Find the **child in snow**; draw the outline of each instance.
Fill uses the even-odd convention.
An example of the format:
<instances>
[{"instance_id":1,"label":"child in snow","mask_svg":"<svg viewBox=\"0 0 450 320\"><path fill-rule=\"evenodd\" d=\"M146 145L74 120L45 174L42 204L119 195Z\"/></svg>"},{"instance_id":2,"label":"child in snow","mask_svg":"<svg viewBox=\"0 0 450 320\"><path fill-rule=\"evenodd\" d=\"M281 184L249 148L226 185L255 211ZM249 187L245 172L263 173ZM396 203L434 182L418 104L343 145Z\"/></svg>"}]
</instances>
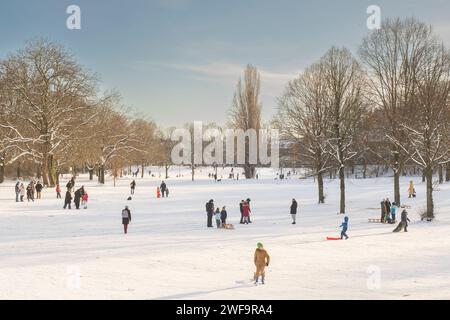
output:
<instances>
[{"instance_id":1,"label":"child in snow","mask_svg":"<svg viewBox=\"0 0 450 320\"><path fill-rule=\"evenodd\" d=\"M61 189L59 184L57 184L55 190L57 195L57 199L61 199Z\"/></svg>"},{"instance_id":2,"label":"child in snow","mask_svg":"<svg viewBox=\"0 0 450 320\"><path fill-rule=\"evenodd\" d=\"M244 224L248 224L249 222L249 217L250 211L248 202L246 202L244 201L242 208L243 212Z\"/></svg>"},{"instance_id":3,"label":"child in snow","mask_svg":"<svg viewBox=\"0 0 450 320\"><path fill-rule=\"evenodd\" d=\"M256 271L254 275L255 284L259 283L258 282L259 276L261 276L261 283L264 284L265 274L265 266L269 266L270 258L269 254L267 252L263 247L263 243L257 243L257 248L254 255L254 263L256 267Z\"/></svg>"},{"instance_id":4,"label":"child in snow","mask_svg":"<svg viewBox=\"0 0 450 320\"><path fill-rule=\"evenodd\" d=\"M160 187L157 187L157 189L156 194L157 198L161 198L161 192Z\"/></svg>"},{"instance_id":5,"label":"child in snow","mask_svg":"<svg viewBox=\"0 0 450 320\"><path fill-rule=\"evenodd\" d=\"M409 198L414 197L415 197L415 191L413 181L410 181L409 187L408 188Z\"/></svg>"},{"instance_id":6,"label":"child in snow","mask_svg":"<svg viewBox=\"0 0 450 320\"><path fill-rule=\"evenodd\" d=\"M86 190L82 196L82 205L84 209L87 209L88 197L88 192L87 194Z\"/></svg>"},{"instance_id":7,"label":"child in snow","mask_svg":"<svg viewBox=\"0 0 450 320\"><path fill-rule=\"evenodd\" d=\"M349 219L350 218L346 217L344 218L344 222L339 226L342 227L341 236L341 240L345 237L346 241L349 238L346 233L348 229L348 223Z\"/></svg>"},{"instance_id":8,"label":"child in snow","mask_svg":"<svg viewBox=\"0 0 450 320\"><path fill-rule=\"evenodd\" d=\"M219 208L217 208L215 212L215 218L217 226L217 228L220 228L221 226L221 212Z\"/></svg>"},{"instance_id":9,"label":"child in snow","mask_svg":"<svg viewBox=\"0 0 450 320\"><path fill-rule=\"evenodd\" d=\"M395 223L396 221L396 216L397 206L395 202L393 202L391 208L391 222L389 223Z\"/></svg>"},{"instance_id":10,"label":"child in snow","mask_svg":"<svg viewBox=\"0 0 450 320\"><path fill-rule=\"evenodd\" d=\"M224 205L220 214L221 217L221 221L222 225L226 225L227 213L226 208Z\"/></svg>"},{"instance_id":11,"label":"child in snow","mask_svg":"<svg viewBox=\"0 0 450 320\"><path fill-rule=\"evenodd\" d=\"M125 209L122 210L122 222L124 229L124 233L127 234L128 225L131 221L131 213L128 207L129 206L125 206Z\"/></svg>"}]
</instances>

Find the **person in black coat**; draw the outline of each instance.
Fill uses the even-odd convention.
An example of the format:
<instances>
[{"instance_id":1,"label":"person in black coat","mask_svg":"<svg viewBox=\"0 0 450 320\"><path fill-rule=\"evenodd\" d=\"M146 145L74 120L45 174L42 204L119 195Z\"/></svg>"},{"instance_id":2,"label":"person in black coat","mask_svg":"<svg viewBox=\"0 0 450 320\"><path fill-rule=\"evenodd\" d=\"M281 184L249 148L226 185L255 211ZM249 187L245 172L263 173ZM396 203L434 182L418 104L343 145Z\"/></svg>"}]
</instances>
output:
<instances>
[{"instance_id":1,"label":"person in black coat","mask_svg":"<svg viewBox=\"0 0 450 320\"><path fill-rule=\"evenodd\" d=\"M164 181L163 180L160 186L161 193L163 198L165 197L167 187Z\"/></svg>"},{"instance_id":2,"label":"person in black coat","mask_svg":"<svg viewBox=\"0 0 450 320\"><path fill-rule=\"evenodd\" d=\"M84 188L83 186L75 192L74 198L74 202L76 209L79 209L80 206L81 198L84 194Z\"/></svg>"},{"instance_id":3,"label":"person in black coat","mask_svg":"<svg viewBox=\"0 0 450 320\"><path fill-rule=\"evenodd\" d=\"M134 190L135 192L136 183L134 179L130 184L131 192L132 195L134 195Z\"/></svg>"},{"instance_id":4,"label":"person in black coat","mask_svg":"<svg viewBox=\"0 0 450 320\"><path fill-rule=\"evenodd\" d=\"M43 188L43 185L38 181L35 187L36 191L37 199L41 199L41 192Z\"/></svg>"},{"instance_id":5,"label":"person in black coat","mask_svg":"<svg viewBox=\"0 0 450 320\"><path fill-rule=\"evenodd\" d=\"M224 206L221 211L221 221L222 225L225 225L226 224L227 214L226 207Z\"/></svg>"},{"instance_id":6,"label":"person in black coat","mask_svg":"<svg viewBox=\"0 0 450 320\"><path fill-rule=\"evenodd\" d=\"M399 224L393 231L394 232L398 232L402 231L403 228L404 232L408 232L407 229L408 225L408 221L409 223L410 221L408 217L408 214L406 210L403 210L401 214L401 220Z\"/></svg>"},{"instance_id":7,"label":"person in black coat","mask_svg":"<svg viewBox=\"0 0 450 320\"><path fill-rule=\"evenodd\" d=\"M212 219L214 214L214 203L212 199L210 201L206 203L207 221L207 226L208 228L212 228L213 227L212 223Z\"/></svg>"},{"instance_id":8,"label":"person in black coat","mask_svg":"<svg viewBox=\"0 0 450 320\"><path fill-rule=\"evenodd\" d=\"M247 201L249 213L248 218L248 223L252 223L251 218L250 220L251 214L251 209L250 205L251 199L249 198L247 198L246 203Z\"/></svg>"},{"instance_id":9,"label":"person in black coat","mask_svg":"<svg viewBox=\"0 0 450 320\"><path fill-rule=\"evenodd\" d=\"M296 224L296 219L297 209L298 205L295 199L292 199L292 203L290 209L290 213L293 221L292 224Z\"/></svg>"},{"instance_id":10,"label":"person in black coat","mask_svg":"<svg viewBox=\"0 0 450 320\"><path fill-rule=\"evenodd\" d=\"M63 209L66 209L68 205L68 209L71 209L71 205L72 197L71 193L68 189L65 196L65 200Z\"/></svg>"}]
</instances>

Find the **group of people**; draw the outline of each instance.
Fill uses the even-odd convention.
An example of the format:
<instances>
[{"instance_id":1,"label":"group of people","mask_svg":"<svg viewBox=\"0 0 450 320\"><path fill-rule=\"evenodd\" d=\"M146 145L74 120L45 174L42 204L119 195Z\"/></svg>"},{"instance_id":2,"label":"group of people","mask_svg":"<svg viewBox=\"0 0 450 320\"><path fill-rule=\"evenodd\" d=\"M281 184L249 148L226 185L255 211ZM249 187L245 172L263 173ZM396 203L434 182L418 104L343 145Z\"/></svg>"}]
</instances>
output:
<instances>
[{"instance_id":1,"label":"group of people","mask_svg":"<svg viewBox=\"0 0 450 320\"><path fill-rule=\"evenodd\" d=\"M161 184L158 188L157 186L156 194L157 198L161 198L162 195L162 198L170 196L169 195L169 190L165 182L163 180Z\"/></svg>"},{"instance_id":2,"label":"group of people","mask_svg":"<svg viewBox=\"0 0 450 320\"><path fill-rule=\"evenodd\" d=\"M388 198L382 200L380 204L381 206L381 213L380 222L383 223L388 223L392 224L396 222L396 214L398 206L394 201L392 204Z\"/></svg>"},{"instance_id":3,"label":"group of people","mask_svg":"<svg viewBox=\"0 0 450 320\"><path fill-rule=\"evenodd\" d=\"M24 198L26 194L27 197L27 201L30 202L30 201L34 202L35 199L41 199L42 195L43 185L38 180L37 182L33 180L25 187L24 183L19 181L17 182L15 186L16 202L24 202Z\"/></svg>"},{"instance_id":4,"label":"group of people","mask_svg":"<svg viewBox=\"0 0 450 320\"><path fill-rule=\"evenodd\" d=\"M241 215L240 224L247 224L252 223L251 219L250 218L251 211L250 204L251 200L252 199L248 198L244 201L243 199L239 204L240 210Z\"/></svg>"},{"instance_id":5,"label":"group of people","mask_svg":"<svg viewBox=\"0 0 450 320\"><path fill-rule=\"evenodd\" d=\"M82 186L74 192L74 196L72 198L72 193L75 188L75 179L72 177L66 185L67 189L64 201L64 204L63 209L67 209L65 208L71 209L71 205L72 201L73 200L76 210L80 209L80 205L85 209L87 209L88 199L89 197L87 192L84 187L85 186ZM58 189L60 193L60 188L58 184L56 188L57 193L58 195Z\"/></svg>"},{"instance_id":6,"label":"group of people","mask_svg":"<svg viewBox=\"0 0 450 320\"><path fill-rule=\"evenodd\" d=\"M212 229L213 225L213 216L215 219L217 228L226 228L227 224L226 222L227 220L227 214L226 207L224 206L222 207L222 211L218 206L215 210L214 200L212 199L206 203L207 223L207 227Z\"/></svg>"}]
</instances>

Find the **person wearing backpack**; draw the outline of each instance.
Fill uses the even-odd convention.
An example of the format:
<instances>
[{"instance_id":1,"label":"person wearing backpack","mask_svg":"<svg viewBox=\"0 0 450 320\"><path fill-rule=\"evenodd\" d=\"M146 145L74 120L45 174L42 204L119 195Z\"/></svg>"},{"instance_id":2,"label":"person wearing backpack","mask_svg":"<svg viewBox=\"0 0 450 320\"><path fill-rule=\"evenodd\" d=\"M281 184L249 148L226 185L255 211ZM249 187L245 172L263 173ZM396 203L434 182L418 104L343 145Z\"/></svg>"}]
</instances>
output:
<instances>
[{"instance_id":1,"label":"person wearing backpack","mask_svg":"<svg viewBox=\"0 0 450 320\"><path fill-rule=\"evenodd\" d=\"M125 206L125 209L122 210L122 222L124 230L124 234L127 234L128 228L129 223L131 223L131 212L128 207L129 206Z\"/></svg>"}]
</instances>

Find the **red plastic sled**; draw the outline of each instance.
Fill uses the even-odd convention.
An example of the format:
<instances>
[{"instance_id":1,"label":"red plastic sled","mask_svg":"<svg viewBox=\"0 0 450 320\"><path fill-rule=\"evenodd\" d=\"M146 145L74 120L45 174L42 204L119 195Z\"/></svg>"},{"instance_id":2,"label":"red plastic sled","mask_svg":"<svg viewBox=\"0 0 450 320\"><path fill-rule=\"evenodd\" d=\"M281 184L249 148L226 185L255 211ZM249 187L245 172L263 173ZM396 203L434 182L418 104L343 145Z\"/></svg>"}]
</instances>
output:
<instances>
[{"instance_id":1,"label":"red plastic sled","mask_svg":"<svg viewBox=\"0 0 450 320\"><path fill-rule=\"evenodd\" d=\"M327 237L327 240L341 240L341 238L333 237Z\"/></svg>"}]
</instances>

